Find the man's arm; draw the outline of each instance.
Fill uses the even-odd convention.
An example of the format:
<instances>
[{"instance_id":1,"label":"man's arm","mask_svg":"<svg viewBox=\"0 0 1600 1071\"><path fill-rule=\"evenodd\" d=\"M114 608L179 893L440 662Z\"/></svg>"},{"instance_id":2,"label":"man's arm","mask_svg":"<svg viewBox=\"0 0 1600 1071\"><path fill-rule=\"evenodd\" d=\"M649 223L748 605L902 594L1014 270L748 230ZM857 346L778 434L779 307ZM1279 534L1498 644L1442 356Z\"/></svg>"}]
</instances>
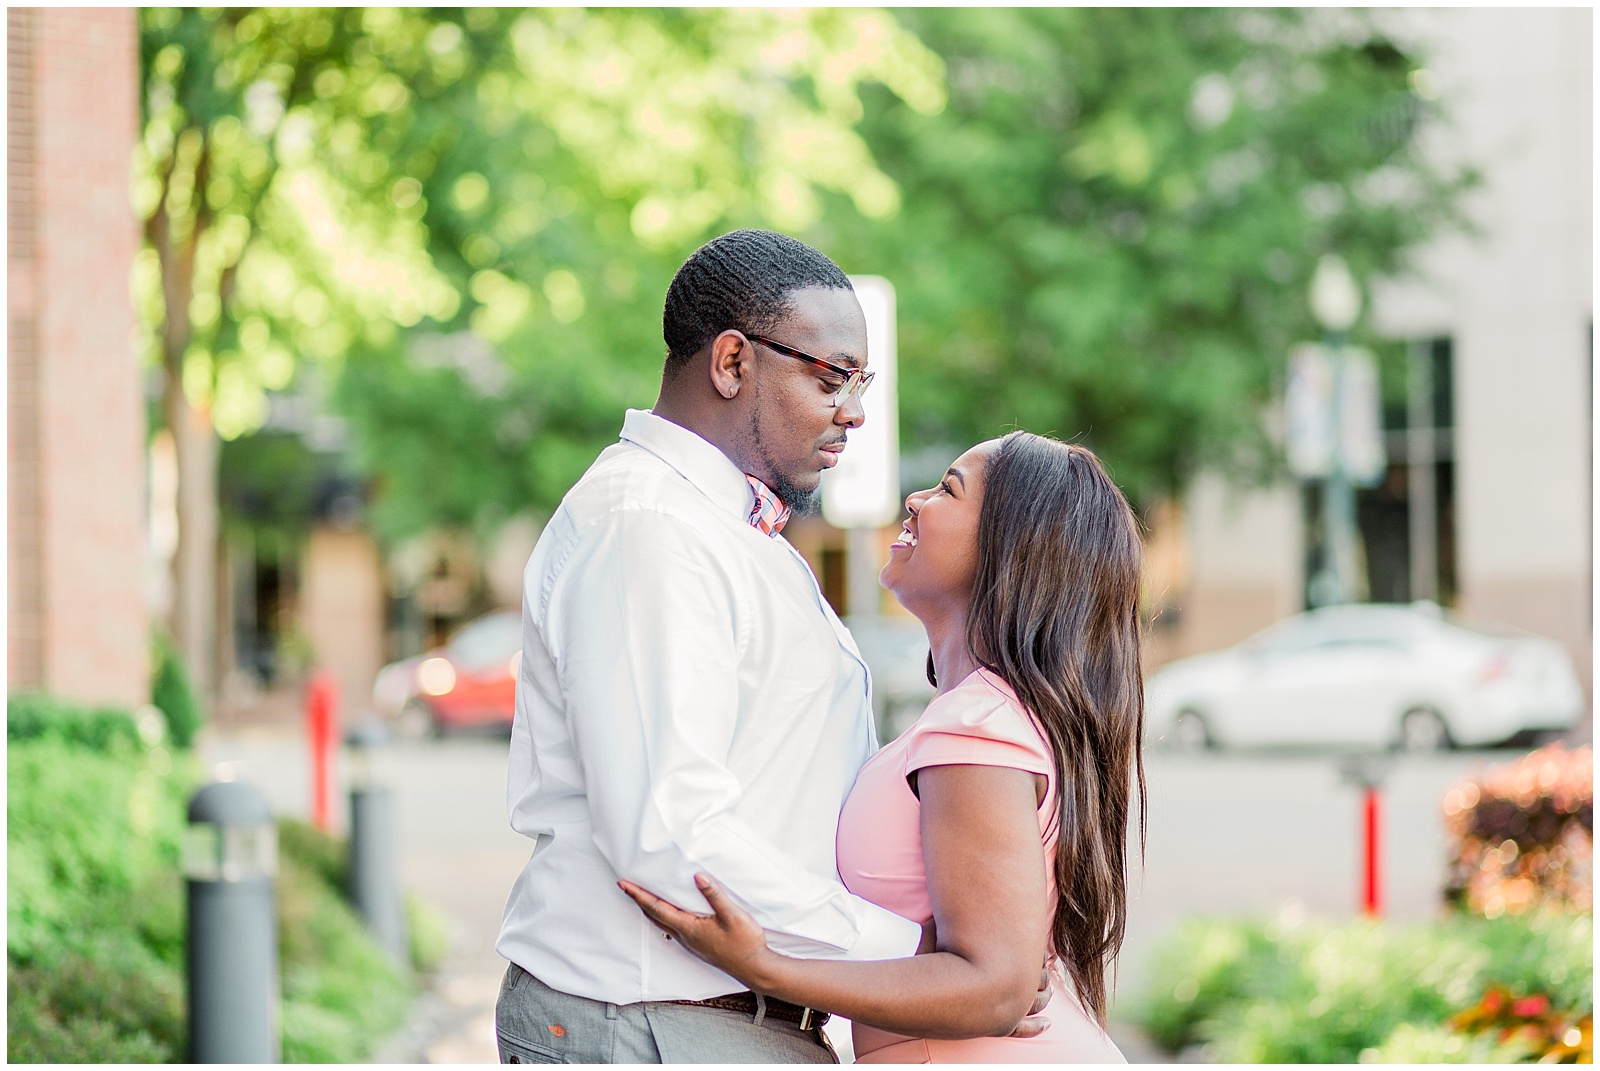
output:
<instances>
[{"instance_id":1,"label":"man's arm","mask_svg":"<svg viewBox=\"0 0 1600 1071\"><path fill-rule=\"evenodd\" d=\"M681 520L655 512L622 510L585 535L560 571L541 619L565 695L573 743L582 765L597 847L618 875L689 903L700 902L692 874L704 870L721 875L727 889L764 927L774 948L791 954L823 958L882 959L912 954L921 935L919 926L849 893L839 882L806 871L797 861L736 815L743 788L726 763L739 716L738 681L741 615L736 585L699 534Z\"/></svg>"}]
</instances>

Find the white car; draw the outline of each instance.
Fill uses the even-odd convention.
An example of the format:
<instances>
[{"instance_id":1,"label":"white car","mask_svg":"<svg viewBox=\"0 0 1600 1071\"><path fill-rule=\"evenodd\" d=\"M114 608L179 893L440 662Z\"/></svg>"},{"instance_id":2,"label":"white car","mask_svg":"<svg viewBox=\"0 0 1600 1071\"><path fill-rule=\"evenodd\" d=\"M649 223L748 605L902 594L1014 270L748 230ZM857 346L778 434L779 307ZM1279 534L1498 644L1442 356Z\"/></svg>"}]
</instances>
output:
<instances>
[{"instance_id":1,"label":"white car","mask_svg":"<svg viewBox=\"0 0 1600 1071\"><path fill-rule=\"evenodd\" d=\"M1146 684L1146 738L1180 748L1244 745L1309 745L1361 749L1398 747L1409 751L1495 744L1529 732L1554 732L1570 728L1585 709L1585 698L1566 651L1555 642L1544 638L1495 636L1448 623L1433 604L1369 605L1329 607L1292 616L1228 650L1171 662L1153 674Z\"/></svg>"}]
</instances>

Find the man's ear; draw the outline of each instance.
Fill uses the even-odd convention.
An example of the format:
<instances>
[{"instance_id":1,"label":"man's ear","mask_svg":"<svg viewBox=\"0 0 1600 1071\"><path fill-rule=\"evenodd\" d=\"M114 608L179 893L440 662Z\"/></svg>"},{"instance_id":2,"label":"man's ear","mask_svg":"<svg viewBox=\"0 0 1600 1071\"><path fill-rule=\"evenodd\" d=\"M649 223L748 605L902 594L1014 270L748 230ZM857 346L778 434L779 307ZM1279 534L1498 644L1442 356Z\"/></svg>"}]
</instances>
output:
<instances>
[{"instance_id":1,"label":"man's ear","mask_svg":"<svg viewBox=\"0 0 1600 1071\"><path fill-rule=\"evenodd\" d=\"M711 343L709 368L713 388L725 399L734 399L741 386L744 372L751 353L751 347L740 332L730 329L719 334Z\"/></svg>"}]
</instances>

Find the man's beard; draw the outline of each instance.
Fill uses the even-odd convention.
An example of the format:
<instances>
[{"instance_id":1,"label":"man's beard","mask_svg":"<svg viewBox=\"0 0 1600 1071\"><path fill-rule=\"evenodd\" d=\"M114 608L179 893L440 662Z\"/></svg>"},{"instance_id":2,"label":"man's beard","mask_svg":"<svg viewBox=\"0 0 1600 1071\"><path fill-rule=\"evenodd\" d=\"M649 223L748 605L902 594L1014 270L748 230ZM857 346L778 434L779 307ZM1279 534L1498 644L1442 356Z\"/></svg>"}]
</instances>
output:
<instances>
[{"instance_id":1,"label":"man's beard","mask_svg":"<svg viewBox=\"0 0 1600 1071\"><path fill-rule=\"evenodd\" d=\"M752 412L750 420L751 437L756 453L767 469L769 488L780 501L789 508L793 517L804 517L816 514L820 508L821 489L820 484L809 490L798 487L783 473L771 456L765 445L758 413Z\"/></svg>"},{"instance_id":2,"label":"man's beard","mask_svg":"<svg viewBox=\"0 0 1600 1071\"><path fill-rule=\"evenodd\" d=\"M772 465L771 461L763 450L762 458L767 462L772 475L773 482L771 489L778 499L791 510L791 516L798 517L812 516L819 511L821 494L820 484L811 490L804 490L796 486Z\"/></svg>"}]
</instances>

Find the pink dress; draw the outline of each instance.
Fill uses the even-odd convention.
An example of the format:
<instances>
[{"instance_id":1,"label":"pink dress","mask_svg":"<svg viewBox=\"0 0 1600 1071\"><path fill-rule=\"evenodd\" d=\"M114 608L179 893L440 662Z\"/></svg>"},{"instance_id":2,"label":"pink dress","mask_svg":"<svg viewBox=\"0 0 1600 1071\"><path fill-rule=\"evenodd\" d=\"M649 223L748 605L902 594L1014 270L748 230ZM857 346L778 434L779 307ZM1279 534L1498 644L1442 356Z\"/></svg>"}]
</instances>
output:
<instances>
[{"instance_id":1,"label":"pink dress","mask_svg":"<svg viewBox=\"0 0 1600 1071\"><path fill-rule=\"evenodd\" d=\"M920 924L932 917L920 835L920 802L907 783L906 774L925 767L943 765L980 765L1013 768L1047 777L1051 782L1038 816L1048 861L1054 848L1054 837L1047 835L1054 790L1054 768L1046 742L1011 688L994 673L982 668L930 703L913 727L883 748L864 766L842 810L837 839L839 874L850 891ZM1054 994L1044 1014L1052 1025L1033 1039L985 1038L958 1041L912 1038L856 1023L852 1034L858 1063L1126 1063L1120 1051L1075 999L1061 970L1053 968ZM1056 894L1051 874L1044 875L1052 897Z\"/></svg>"}]
</instances>

